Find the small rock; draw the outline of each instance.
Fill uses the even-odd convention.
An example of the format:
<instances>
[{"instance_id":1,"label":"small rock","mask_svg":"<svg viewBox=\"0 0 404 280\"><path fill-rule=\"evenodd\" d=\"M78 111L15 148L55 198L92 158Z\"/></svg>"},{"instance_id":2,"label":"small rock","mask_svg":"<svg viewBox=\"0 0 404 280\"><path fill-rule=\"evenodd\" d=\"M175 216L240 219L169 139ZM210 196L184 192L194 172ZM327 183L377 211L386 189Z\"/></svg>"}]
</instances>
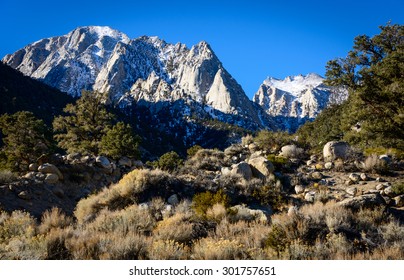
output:
<instances>
[{"instance_id":1,"label":"small rock","mask_svg":"<svg viewBox=\"0 0 404 280\"><path fill-rule=\"evenodd\" d=\"M380 155L379 158L380 160L385 161L383 162L387 165L390 165L392 162L392 160L390 156L388 155Z\"/></svg>"},{"instance_id":2,"label":"small rock","mask_svg":"<svg viewBox=\"0 0 404 280\"><path fill-rule=\"evenodd\" d=\"M38 171L45 174L56 174L58 177L58 179L63 180L63 176L59 169L54 165L49 163L44 163L38 167Z\"/></svg>"},{"instance_id":3,"label":"small rock","mask_svg":"<svg viewBox=\"0 0 404 280\"><path fill-rule=\"evenodd\" d=\"M29 166L29 170L32 171L38 171L38 164L36 163L31 163Z\"/></svg>"},{"instance_id":4,"label":"small rock","mask_svg":"<svg viewBox=\"0 0 404 280\"><path fill-rule=\"evenodd\" d=\"M325 186L329 185L329 183L327 179L321 179L318 183L321 185Z\"/></svg>"},{"instance_id":5,"label":"small rock","mask_svg":"<svg viewBox=\"0 0 404 280\"><path fill-rule=\"evenodd\" d=\"M96 164L101 167L105 169L110 169L112 168L111 163L107 157L101 156L97 156L96 160Z\"/></svg>"},{"instance_id":6,"label":"small rock","mask_svg":"<svg viewBox=\"0 0 404 280\"><path fill-rule=\"evenodd\" d=\"M57 174L47 174L44 180L45 183L48 184L54 184L58 182L59 180L59 178Z\"/></svg>"},{"instance_id":7,"label":"small rock","mask_svg":"<svg viewBox=\"0 0 404 280\"><path fill-rule=\"evenodd\" d=\"M363 181L368 181L369 179L369 178L366 173L361 173L360 175L360 179Z\"/></svg>"},{"instance_id":8,"label":"small rock","mask_svg":"<svg viewBox=\"0 0 404 280\"><path fill-rule=\"evenodd\" d=\"M385 186L386 185L381 184L377 184L379 185L375 185L377 186L374 188L377 188L375 189L379 191L384 190Z\"/></svg>"},{"instance_id":9,"label":"small rock","mask_svg":"<svg viewBox=\"0 0 404 280\"><path fill-rule=\"evenodd\" d=\"M307 166L311 166L316 163L314 162L316 161L311 160L308 160L306 163Z\"/></svg>"},{"instance_id":10,"label":"small rock","mask_svg":"<svg viewBox=\"0 0 404 280\"><path fill-rule=\"evenodd\" d=\"M165 218L169 217L174 214L174 209L172 205L166 205L161 211L162 217Z\"/></svg>"},{"instance_id":11,"label":"small rock","mask_svg":"<svg viewBox=\"0 0 404 280\"><path fill-rule=\"evenodd\" d=\"M231 174L231 168L227 167L222 167L221 170L221 174L223 175L227 175Z\"/></svg>"},{"instance_id":12,"label":"small rock","mask_svg":"<svg viewBox=\"0 0 404 280\"><path fill-rule=\"evenodd\" d=\"M365 194L377 194L375 193L380 194L380 191L373 189L366 191Z\"/></svg>"},{"instance_id":13,"label":"small rock","mask_svg":"<svg viewBox=\"0 0 404 280\"><path fill-rule=\"evenodd\" d=\"M67 155L66 158L68 161L79 160L81 159L82 155L79 153L71 153Z\"/></svg>"},{"instance_id":14,"label":"small rock","mask_svg":"<svg viewBox=\"0 0 404 280\"><path fill-rule=\"evenodd\" d=\"M387 186L389 187L386 187L383 191L385 195L390 197L390 196L394 195L394 194L393 190L391 186Z\"/></svg>"},{"instance_id":15,"label":"small rock","mask_svg":"<svg viewBox=\"0 0 404 280\"><path fill-rule=\"evenodd\" d=\"M356 184L351 180L349 179L345 181L345 185L349 185L347 186L351 185Z\"/></svg>"},{"instance_id":16,"label":"small rock","mask_svg":"<svg viewBox=\"0 0 404 280\"><path fill-rule=\"evenodd\" d=\"M385 182L385 180L383 178L379 177L377 177L376 180L376 182Z\"/></svg>"},{"instance_id":17,"label":"small rock","mask_svg":"<svg viewBox=\"0 0 404 280\"><path fill-rule=\"evenodd\" d=\"M118 164L119 166L124 167L129 167L129 169L132 165L132 160L126 157L123 157L119 159Z\"/></svg>"},{"instance_id":18,"label":"small rock","mask_svg":"<svg viewBox=\"0 0 404 280\"><path fill-rule=\"evenodd\" d=\"M90 163L92 158L88 155L83 157L80 159L80 162L86 164Z\"/></svg>"},{"instance_id":19,"label":"small rock","mask_svg":"<svg viewBox=\"0 0 404 280\"><path fill-rule=\"evenodd\" d=\"M347 193L353 196L354 196L356 195L358 191L356 187L350 187L352 188L347 188L346 191Z\"/></svg>"},{"instance_id":20,"label":"small rock","mask_svg":"<svg viewBox=\"0 0 404 280\"><path fill-rule=\"evenodd\" d=\"M18 193L18 197L24 200L29 200L31 199L31 195L26 191L22 191Z\"/></svg>"},{"instance_id":21,"label":"small rock","mask_svg":"<svg viewBox=\"0 0 404 280\"><path fill-rule=\"evenodd\" d=\"M305 195L305 200L308 202L313 203L315 200L315 194L317 194L313 191L309 192L308 191Z\"/></svg>"},{"instance_id":22,"label":"small rock","mask_svg":"<svg viewBox=\"0 0 404 280\"><path fill-rule=\"evenodd\" d=\"M30 172L29 172L23 176L22 177L26 179L32 180L36 179L36 176L37 172L32 171Z\"/></svg>"},{"instance_id":23,"label":"small rock","mask_svg":"<svg viewBox=\"0 0 404 280\"><path fill-rule=\"evenodd\" d=\"M316 171L312 173L311 174L311 178L317 180L321 180L323 178L323 174L320 172Z\"/></svg>"},{"instance_id":24,"label":"small rock","mask_svg":"<svg viewBox=\"0 0 404 280\"><path fill-rule=\"evenodd\" d=\"M142 161L140 160L135 160L132 162L132 166L136 168L142 168L144 165Z\"/></svg>"},{"instance_id":25,"label":"small rock","mask_svg":"<svg viewBox=\"0 0 404 280\"><path fill-rule=\"evenodd\" d=\"M357 183L360 181L360 175L359 175L355 173L351 173L349 176L349 178L352 182Z\"/></svg>"},{"instance_id":26,"label":"small rock","mask_svg":"<svg viewBox=\"0 0 404 280\"><path fill-rule=\"evenodd\" d=\"M146 203L142 203L138 205L138 208L142 210L148 210L150 208L148 204Z\"/></svg>"},{"instance_id":27,"label":"small rock","mask_svg":"<svg viewBox=\"0 0 404 280\"><path fill-rule=\"evenodd\" d=\"M310 158L310 160L315 161L319 160L318 159L316 155L311 155Z\"/></svg>"},{"instance_id":28,"label":"small rock","mask_svg":"<svg viewBox=\"0 0 404 280\"><path fill-rule=\"evenodd\" d=\"M401 208L399 207L404 207L404 194L402 195L401 195L394 197L395 205L395 206Z\"/></svg>"},{"instance_id":29,"label":"small rock","mask_svg":"<svg viewBox=\"0 0 404 280\"><path fill-rule=\"evenodd\" d=\"M300 194L304 193L305 189L302 185L297 185L296 184L295 189L296 194Z\"/></svg>"},{"instance_id":30,"label":"small rock","mask_svg":"<svg viewBox=\"0 0 404 280\"><path fill-rule=\"evenodd\" d=\"M178 196L175 194L171 195L167 200L167 201L169 204L174 206L178 204L179 202Z\"/></svg>"},{"instance_id":31,"label":"small rock","mask_svg":"<svg viewBox=\"0 0 404 280\"><path fill-rule=\"evenodd\" d=\"M324 168L328 170L332 169L333 165L333 163L331 162L327 162L324 164Z\"/></svg>"}]
</instances>

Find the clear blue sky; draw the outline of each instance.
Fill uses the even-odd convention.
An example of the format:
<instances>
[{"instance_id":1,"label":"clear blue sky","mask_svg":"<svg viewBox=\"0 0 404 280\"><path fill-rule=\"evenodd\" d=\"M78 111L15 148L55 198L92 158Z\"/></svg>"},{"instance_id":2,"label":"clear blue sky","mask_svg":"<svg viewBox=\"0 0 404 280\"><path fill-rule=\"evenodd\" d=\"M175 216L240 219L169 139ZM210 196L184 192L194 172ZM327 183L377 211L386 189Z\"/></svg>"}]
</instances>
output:
<instances>
[{"instance_id":1,"label":"clear blue sky","mask_svg":"<svg viewBox=\"0 0 404 280\"><path fill-rule=\"evenodd\" d=\"M203 40L208 42L231 75L241 84L249 97L253 95L263 80L268 76L283 78L289 75L306 74L312 72L324 75L326 61L343 56L351 49L354 37L360 34L374 35L379 32L378 26L386 24L390 19L393 23L404 24L404 0L362 1L349 0L319 1L302 0L232 1L207 0L171 1L152 0L134 1L114 1L72 0L68 1L42 0L0 0L0 57L12 53L30 43L43 38L65 34L79 26L94 25L110 26L125 33L132 39L142 35L157 36L170 43L183 42L189 47Z\"/></svg>"}]
</instances>

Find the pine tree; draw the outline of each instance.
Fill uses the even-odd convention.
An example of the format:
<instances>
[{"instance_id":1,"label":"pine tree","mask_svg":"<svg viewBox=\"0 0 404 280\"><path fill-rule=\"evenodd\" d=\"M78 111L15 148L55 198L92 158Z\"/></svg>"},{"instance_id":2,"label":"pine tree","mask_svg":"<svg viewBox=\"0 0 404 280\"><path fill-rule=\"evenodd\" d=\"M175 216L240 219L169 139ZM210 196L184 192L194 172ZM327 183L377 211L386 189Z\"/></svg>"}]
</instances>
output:
<instances>
[{"instance_id":1,"label":"pine tree","mask_svg":"<svg viewBox=\"0 0 404 280\"><path fill-rule=\"evenodd\" d=\"M342 128L346 133L345 138L357 138L352 141L361 142L362 145L380 145L404 149L404 26L388 24L380 27L381 33L372 37L362 35L355 38L353 50L349 52L346 58L333 60L327 63L327 83L334 86L346 86L350 92L350 97L344 111L347 117L341 121ZM357 134L351 133L348 128L358 122L361 124L361 132Z\"/></svg>"},{"instance_id":2,"label":"pine tree","mask_svg":"<svg viewBox=\"0 0 404 280\"><path fill-rule=\"evenodd\" d=\"M93 154L98 155L100 151L101 140L111 128L115 116L107 111L107 109L103 103L105 96L96 92L83 91L81 97L77 100L75 104L68 104L63 111L68 115L64 116L60 116L54 119L53 126L56 139L60 148L66 149L69 153L78 152L85 154Z\"/></svg>"},{"instance_id":3,"label":"pine tree","mask_svg":"<svg viewBox=\"0 0 404 280\"><path fill-rule=\"evenodd\" d=\"M100 147L100 151L101 153L114 159L118 159L123 156L126 156L132 158L139 158L139 152L138 148L140 140L140 137L134 135L131 126L122 122L119 122L106 132L106 134L101 138Z\"/></svg>"},{"instance_id":4,"label":"pine tree","mask_svg":"<svg viewBox=\"0 0 404 280\"><path fill-rule=\"evenodd\" d=\"M13 115L5 114L0 117L0 129L3 135L3 141L4 145L1 150L6 160L6 165L14 170L23 170L28 164L37 160L37 158L52 151L54 147L50 130L47 127L42 120L36 118L33 113L26 111L22 111L14 114Z\"/></svg>"}]
</instances>

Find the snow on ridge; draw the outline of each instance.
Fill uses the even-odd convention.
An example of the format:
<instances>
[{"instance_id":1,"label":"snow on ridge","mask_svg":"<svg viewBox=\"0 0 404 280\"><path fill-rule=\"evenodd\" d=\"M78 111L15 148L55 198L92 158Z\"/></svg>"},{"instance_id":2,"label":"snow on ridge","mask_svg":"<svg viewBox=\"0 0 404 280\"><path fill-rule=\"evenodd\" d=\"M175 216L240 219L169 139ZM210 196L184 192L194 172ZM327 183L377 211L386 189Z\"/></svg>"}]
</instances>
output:
<instances>
[{"instance_id":1,"label":"snow on ridge","mask_svg":"<svg viewBox=\"0 0 404 280\"><path fill-rule=\"evenodd\" d=\"M313 89L317 87L323 83L324 79L319 75L314 73L310 73L306 75L289 76L282 80L271 77L268 77L263 83L268 86L277 88L283 91L288 92L295 96L299 95L303 91L309 88Z\"/></svg>"},{"instance_id":2,"label":"snow on ridge","mask_svg":"<svg viewBox=\"0 0 404 280\"><path fill-rule=\"evenodd\" d=\"M124 43L129 43L130 39L127 35L119 31L108 26L82 26L84 27L79 27L69 33L69 34L73 34L75 31L80 30L85 30L89 32L87 33L94 34L100 39L104 37L110 37L118 41L120 41Z\"/></svg>"}]
</instances>

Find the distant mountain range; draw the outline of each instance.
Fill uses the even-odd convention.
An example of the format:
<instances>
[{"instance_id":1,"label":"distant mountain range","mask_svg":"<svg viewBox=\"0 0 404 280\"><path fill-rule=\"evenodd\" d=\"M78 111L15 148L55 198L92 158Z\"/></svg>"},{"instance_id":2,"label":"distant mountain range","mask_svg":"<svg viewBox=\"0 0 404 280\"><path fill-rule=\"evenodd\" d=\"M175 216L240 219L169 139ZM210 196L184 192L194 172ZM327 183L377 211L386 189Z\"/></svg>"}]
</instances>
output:
<instances>
[{"instance_id":1,"label":"distant mountain range","mask_svg":"<svg viewBox=\"0 0 404 280\"><path fill-rule=\"evenodd\" d=\"M82 89L109 93L109 102L125 111L131 110L130 108L142 106L155 113L164 110L170 111L173 104L183 120L189 122L211 118L252 130L267 129L286 129L292 131L305 121L314 117L333 100L339 102L345 98L345 94L333 88L325 86L321 77L315 74L304 76L289 77L284 80L269 78L264 81L251 101L233 77L229 74L213 51L209 44L203 41L189 49L182 43L170 44L156 37L143 36L135 39L130 39L124 34L108 27L90 26L77 28L66 35L43 39L27 46L3 58L3 62L26 75L41 81L73 96L79 96Z\"/></svg>"}]
</instances>

